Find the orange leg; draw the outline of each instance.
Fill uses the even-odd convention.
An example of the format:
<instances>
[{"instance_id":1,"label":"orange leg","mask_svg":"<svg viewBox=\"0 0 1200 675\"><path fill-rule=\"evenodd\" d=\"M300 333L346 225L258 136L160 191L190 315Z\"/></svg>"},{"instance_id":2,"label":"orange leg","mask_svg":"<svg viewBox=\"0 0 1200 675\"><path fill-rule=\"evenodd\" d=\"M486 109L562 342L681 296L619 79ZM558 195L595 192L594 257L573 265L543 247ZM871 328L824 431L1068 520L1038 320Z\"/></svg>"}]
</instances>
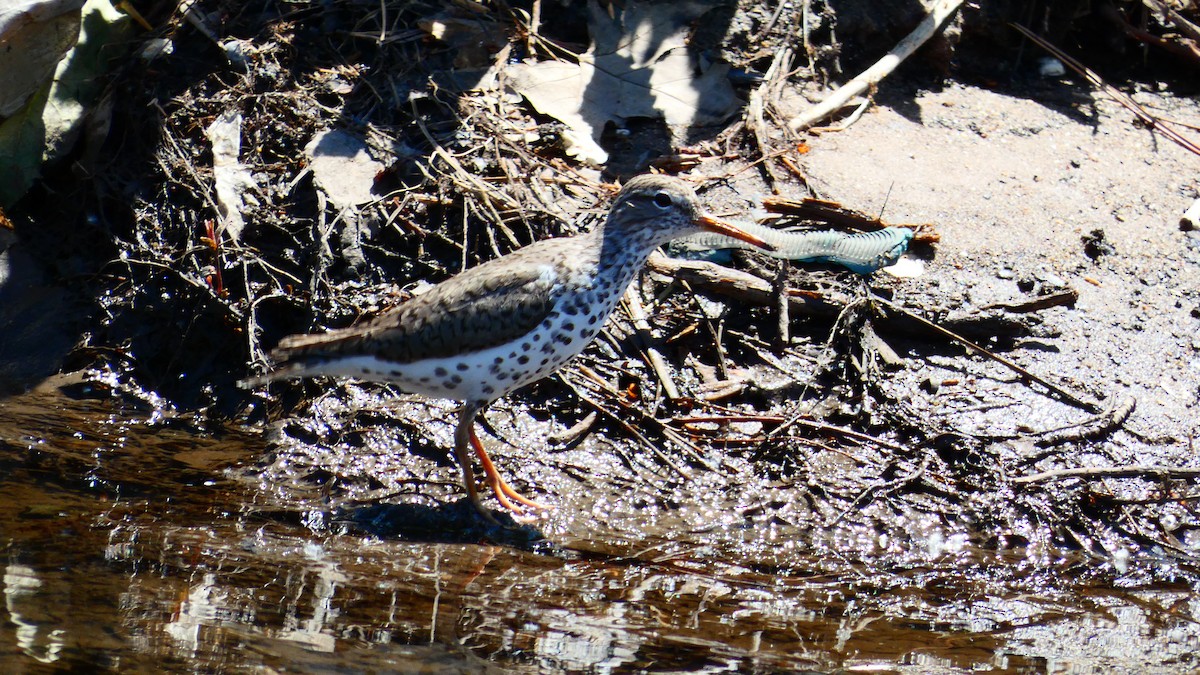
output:
<instances>
[{"instance_id":1,"label":"orange leg","mask_svg":"<svg viewBox=\"0 0 1200 675\"><path fill-rule=\"evenodd\" d=\"M455 431L455 452L463 477L463 482L470 500L477 511L484 519L495 525L499 526L498 522L484 506L476 488L475 479L468 449L475 434L473 429L474 419L479 409L478 405L467 403L459 412L459 423Z\"/></svg>"},{"instance_id":2,"label":"orange leg","mask_svg":"<svg viewBox=\"0 0 1200 675\"><path fill-rule=\"evenodd\" d=\"M520 513L525 512L522 508L511 503L507 499L511 499L521 504L539 510L549 510L551 507L529 499L519 494L505 482L492 462L476 433L472 424L469 431L470 440L483 467L489 484L495 493L498 501L507 509Z\"/></svg>"},{"instance_id":3,"label":"orange leg","mask_svg":"<svg viewBox=\"0 0 1200 675\"><path fill-rule=\"evenodd\" d=\"M521 517L527 510L521 506L547 511L549 507L524 497L508 486L495 467L475 432L474 426L475 418L484 404L479 402L465 402L459 413L459 421L455 433L455 452L462 471L464 485L470 500L478 512L490 523L500 525L484 505L477 489L467 446L473 447L483 466L489 484L501 505L515 514L518 521L529 520Z\"/></svg>"}]
</instances>

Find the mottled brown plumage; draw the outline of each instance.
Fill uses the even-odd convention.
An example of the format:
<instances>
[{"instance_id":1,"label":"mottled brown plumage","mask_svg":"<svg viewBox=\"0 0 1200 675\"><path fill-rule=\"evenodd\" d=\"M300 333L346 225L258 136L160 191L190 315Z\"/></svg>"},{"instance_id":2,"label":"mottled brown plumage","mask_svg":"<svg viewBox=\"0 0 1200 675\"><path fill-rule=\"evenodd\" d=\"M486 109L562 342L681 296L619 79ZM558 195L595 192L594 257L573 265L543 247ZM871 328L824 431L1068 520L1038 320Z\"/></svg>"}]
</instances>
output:
<instances>
[{"instance_id":1,"label":"mottled brown plumage","mask_svg":"<svg viewBox=\"0 0 1200 675\"><path fill-rule=\"evenodd\" d=\"M473 446L500 504L517 513L525 510L509 500L534 508L545 508L520 496L503 482L473 430L478 411L510 391L548 375L581 351L594 336L653 249L669 240L705 229L720 232L763 247L762 241L703 214L693 191L678 179L659 176L642 176L632 179L618 195L605 223L591 232L573 237L542 241L466 271L360 325L321 334L287 336L271 354L278 367L270 373L244 381L249 387L286 377L332 375L391 382L412 393L464 401L456 434L456 455L462 467L467 494L482 515L492 521L476 491L467 448Z\"/></svg>"},{"instance_id":2,"label":"mottled brown plumage","mask_svg":"<svg viewBox=\"0 0 1200 675\"><path fill-rule=\"evenodd\" d=\"M442 283L363 324L321 334L294 335L283 339L271 357L277 361L305 357L332 357L357 354L370 354L389 361L407 363L429 358L445 358L502 344L525 334L544 320L554 307L554 283L542 274L539 252L546 248L560 248L568 240L549 240L540 242L469 270L454 278L455 283Z\"/></svg>"}]
</instances>

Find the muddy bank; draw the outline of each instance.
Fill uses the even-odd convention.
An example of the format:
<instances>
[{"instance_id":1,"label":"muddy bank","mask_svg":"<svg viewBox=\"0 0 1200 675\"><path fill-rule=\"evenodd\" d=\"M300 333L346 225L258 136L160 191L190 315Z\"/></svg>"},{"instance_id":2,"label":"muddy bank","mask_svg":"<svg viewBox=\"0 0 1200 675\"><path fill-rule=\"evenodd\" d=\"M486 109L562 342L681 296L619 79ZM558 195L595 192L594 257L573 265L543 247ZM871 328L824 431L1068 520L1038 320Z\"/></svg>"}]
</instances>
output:
<instances>
[{"instance_id":1,"label":"muddy bank","mask_svg":"<svg viewBox=\"0 0 1200 675\"><path fill-rule=\"evenodd\" d=\"M828 78L843 79L892 46L922 15L916 2L886 14L728 6L690 39L728 61L735 94L746 99L779 52L807 25L809 42L757 135L739 122L685 130L637 116L605 129L606 171L588 168L565 138L564 124L503 90L476 89L486 73L547 49L513 32L523 16L496 9L474 14L410 4L385 16L353 8L213 6L207 18L248 55L240 65L188 24L172 22L175 56L132 64L112 82L115 104L104 169L84 183L70 169L53 175L9 215L67 318L44 350L70 350L59 368L78 375L2 402L3 524L9 613L3 658L119 668L323 667L614 671L664 667L771 671L873 667L944 672L1137 669L1194 669L1199 532L1195 509L1200 245L1178 216L1197 197L1197 157L1132 123L1130 113L1069 77L1043 76L1030 48L969 13L881 87L860 120L845 129L789 137L783 127ZM606 181L650 166L692 179L715 212L758 214L765 199L818 196L924 233L912 253L919 275L859 277L831 266L790 267L739 252L707 281L659 265L635 285L651 319L646 333L623 310L575 365L498 403L487 412L485 440L510 483L557 508L533 527L489 528L466 508L451 451L455 406L353 381L303 381L248 394L234 387L284 334L354 324L427 284L533 241L589 228L611 198ZM1200 119L1186 67L1153 52L1141 60L1096 47L1080 51L1144 106L1168 118ZM255 186L236 241L217 227L209 124L232 109L242 114L241 155ZM380 199L341 209L307 149L319 131L334 128L360 138L380 168L372 184ZM542 16L544 38L584 50L584 13ZM1084 14L1076 28L1053 16L1050 34L1095 36L1099 18ZM1010 367L922 324L914 315L947 327L1017 367ZM735 277L770 289L754 303ZM650 367L647 345L661 354L666 370Z\"/></svg>"}]
</instances>

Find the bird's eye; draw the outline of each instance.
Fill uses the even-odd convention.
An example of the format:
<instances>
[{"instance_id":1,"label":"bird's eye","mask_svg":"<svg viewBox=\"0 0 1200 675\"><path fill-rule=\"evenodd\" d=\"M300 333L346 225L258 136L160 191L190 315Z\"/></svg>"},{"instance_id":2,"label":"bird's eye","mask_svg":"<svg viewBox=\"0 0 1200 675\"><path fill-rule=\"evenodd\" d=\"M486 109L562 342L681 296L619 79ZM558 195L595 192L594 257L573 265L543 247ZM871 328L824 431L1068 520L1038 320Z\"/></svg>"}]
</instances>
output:
<instances>
[{"instance_id":1,"label":"bird's eye","mask_svg":"<svg viewBox=\"0 0 1200 675\"><path fill-rule=\"evenodd\" d=\"M674 203L670 196L665 192L658 192L653 199L655 205L661 208L668 208Z\"/></svg>"}]
</instances>

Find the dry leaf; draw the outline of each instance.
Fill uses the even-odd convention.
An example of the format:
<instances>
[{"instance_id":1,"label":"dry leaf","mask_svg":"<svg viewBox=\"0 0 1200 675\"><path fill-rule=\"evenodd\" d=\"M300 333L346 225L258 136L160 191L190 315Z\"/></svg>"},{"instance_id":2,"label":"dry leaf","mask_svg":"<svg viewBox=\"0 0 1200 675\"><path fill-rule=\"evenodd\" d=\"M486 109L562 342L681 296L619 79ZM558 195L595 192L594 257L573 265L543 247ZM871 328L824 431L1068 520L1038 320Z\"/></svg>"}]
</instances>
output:
<instances>
[{"instance_id":1,"label":"dry leaf","mask_svg":"<svg viewBox=\"0 0 1200 675\"><path fill-rule=\"evenodd\" d=\"M227 234L232 241L238 242L245 223L242 212L248 191L256 186L248 167L239 161L242 116L239 112L231 110L223 113L212 122L205 132L212 146L215 199L219 217L219 230Z\"/></svg>"},{"instance_id":2,"label":"dry leaf","mask_svg":"<svg viewBox=\"0 0 1200 675\"><path fill-rule=\"evenodd\" d=\"M376 176L387 169L386 165L372 158L369 154L365 140L358 136L339 129L319 131L305 147L305 152L317 186L324 192L339 211L353 209L359 205L373 201L378 198L372 191Z\"/></svg>"},{"instance_id":3,"label":"dry leaf","mask_svg":"<svg viewBox=\"0 0 1200 675\"><path fill-rule=\"evenodd\" d=\"M600 166L608 157L597 141L607 121L619 122L632 117L661 117L671 126L719 124L737 111L741 104L727 78L728 64L714 63L701 70L687 47L688 26L713 6L706 2L630 2L613 18L594 0L589 5L589 26L594 46L575 63L559 61L525 62L511 68L509 87L526 98L537 111L560 120L569 127L565 135L568 153L587 163Z\"/></svg>"}]
</instances>

